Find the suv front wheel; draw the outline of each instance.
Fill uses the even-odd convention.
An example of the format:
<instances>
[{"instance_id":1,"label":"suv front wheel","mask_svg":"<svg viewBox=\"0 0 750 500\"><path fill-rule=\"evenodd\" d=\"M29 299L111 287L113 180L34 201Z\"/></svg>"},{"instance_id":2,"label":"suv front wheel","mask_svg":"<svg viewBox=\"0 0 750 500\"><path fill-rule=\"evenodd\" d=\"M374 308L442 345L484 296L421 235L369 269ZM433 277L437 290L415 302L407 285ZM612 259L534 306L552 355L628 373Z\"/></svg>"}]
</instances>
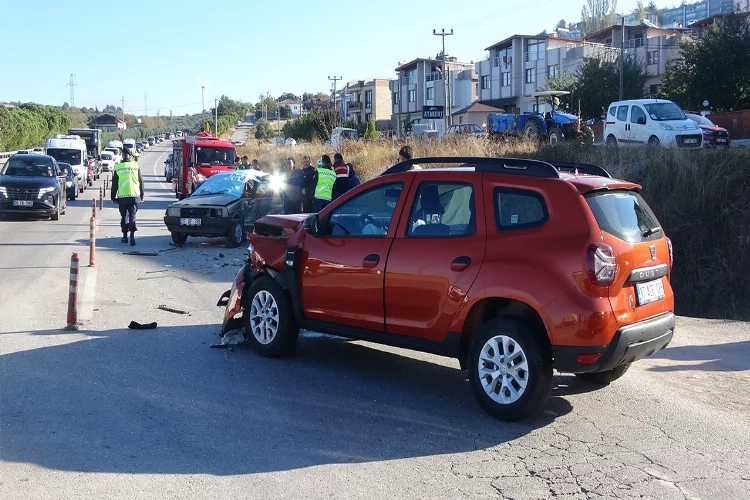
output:
<instances>
[{"instance_id":1,"label":"suv front wheel","mask_svg":"<svg viewBox=\"0 0 750 500\"><path fill-rule=\"evenodd\" d=\"M274 358L291 355L295 352L299 333L299 329L295 322L289 297L283 289L270 277L264 276L257 279L251 286L247 294L247 301L244 313L246 337L256 352L261 356Z\"/></svg>"},{"instance_id":2,"label":"suv front wheel","mask_svg":"<svg viewBox=\"0 0 750 500\"><path fill-rule=\"evenodd\" d=\"M475 396L482 407L491 415L502 420L517 421L537 413L545 404L551 391L553 370L551 356L544 352L527 325L515 319L500 317L485 323L477 332L470 350L468 362L470 383Z\"/></svg>"}]
</instances>

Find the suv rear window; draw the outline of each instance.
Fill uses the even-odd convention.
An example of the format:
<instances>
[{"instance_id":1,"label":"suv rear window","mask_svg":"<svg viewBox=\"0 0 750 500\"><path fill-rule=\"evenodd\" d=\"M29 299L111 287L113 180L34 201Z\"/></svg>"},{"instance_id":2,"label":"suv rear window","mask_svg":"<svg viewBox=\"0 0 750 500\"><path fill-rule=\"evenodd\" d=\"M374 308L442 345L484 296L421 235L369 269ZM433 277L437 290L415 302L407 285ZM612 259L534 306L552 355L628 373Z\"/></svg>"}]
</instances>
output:
<instances>
[{"instance_id":1,"label":"suv rear window","mask_svg":"<svg viewBox=\"0 0 750 500\"><path fill-rule=\"evenodd\" d=\"M617 191L588 194L585 198L601 230L627 242L635 243L658 240L664 236L661 230L644 237L648 230L660 227L658 220L640 194L632 191Z\"/></svg>"},{"instance_id":2,"label":"suv rear window","mask_svg":"<svg viewBox=\"0 0 750 500\"><path fill-rule=\"evenodd\" d=\"M544 199L536 192L518 189L502 188L495 188L494 197L497 227L499 231L506 231L527 229L543 225L548 220L548 212Z\"/></svg>"}]
</instances>

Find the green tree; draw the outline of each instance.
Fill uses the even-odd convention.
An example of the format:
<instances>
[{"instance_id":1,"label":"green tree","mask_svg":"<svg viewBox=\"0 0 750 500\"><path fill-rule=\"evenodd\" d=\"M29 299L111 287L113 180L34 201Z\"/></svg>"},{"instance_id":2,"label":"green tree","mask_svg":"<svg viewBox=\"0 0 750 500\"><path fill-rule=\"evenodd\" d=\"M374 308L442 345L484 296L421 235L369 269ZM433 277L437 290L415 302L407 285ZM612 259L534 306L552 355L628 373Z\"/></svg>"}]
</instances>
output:
<instances>
[{"instance_id":1,"label":"green tree","mask_svg":"<svg viewBox=\"0 0 750 500\"><path fill-rule=\"evenodd\" d=\"M649 4L646 7L646 12L649 14L653 14L657 16L658 22L660 24L662 23L663 19L663 9L658 8L654 1L655 0L651 0Z\"/></svg>"},{"instance_id":2,"label":"green tree","mask_svg":"<svg viewBox=\"0 0 750 500\"><path fill-rule=\"evenodd\" d=\"M616 24L617 20L616 5L617 7L617 0L586 0L586 4L583 6L581 16L583 37L585 37Z\"/></svg>"},{"instance_id":3,"label":"green tree","mask_svg":"<svg viewBox=\"0 0 750 500\"><path fill-rule=\"evenodd\" d=\"M280 111L281 115L281 119L287 120L292 118L292 110L290 106L288 105L283 105L285 106L281 106Z\"/></svg>"},{"instance_id":4,"label":"green tree","mask_svg":"<svg viewBox=\"0 0 750 500\"><path fill-rule=\"evenodd\" d=\"M272 138L275 134L273 129L269 123L265 120L261 120L256 123L255 132L255 139L268 139Z\"/></svg>"},{"instance_id":5,"label":"green tree","mask_svg":"<svg viewBox=\"0 0 750 500\"><path fill-rule=\"evenodd\" d=\"M557 28L566 28L567 26L565 19L561 19L557 22L556 27Z\"/></svg>"},{"instance_id":6,"label":"green tree","mask_svg":"<svg viewBox=\"0 0 750 500\"><path fill-rule=\"evenodd\" d=\"M581 114L583 119L597 118L601 116L603 108L619 98L619 63L604 61L597 59L587 59L574 74L566 70L560 77L547 80L545 90L562 90L571 92L570 99L563 100L562 105L563 109L567 108L571 112L577 113L579 99L581 107ZM623 99L643 98L647 77L641 65L633 58L628 58L624 61L623 84Z\"/></svg>"},{"instance_id":7,"label":"green tree","mask_svg":"<svg viewBox=\"0 0 750 500\"><path fill-rule=\"evenodd\" d=\"M367 140L375 140L379 138L381 133L377 130L375 120L371 117L367 122L364 137Z\"/></svg>"},{"instance_id":8,"label":"green tree","mask_svg":"<svg viewBox=\"0 0 750 500\"><path fill-rule=\"evenodd\" d=\"M712 109L718 111L726 111L750 108L750 21L743 15L726 17L722 24L708 27L700 39L682 39L678 57L669 62L663 81L663 94L685 108L699 108L704 100L708 100Z\"/></svg>"},{"instance_id":9,"label":"green tree","mask_svg":"<svg viewBox=\"0 0 750 500\"><path fill-rule=\"evenodd\" d=\"M289 100L298 101L299 99L300 98L296 95L292 93L288 92L283 92L277 99L278 103L285 100Z\"/></svg>"}]
</instances>

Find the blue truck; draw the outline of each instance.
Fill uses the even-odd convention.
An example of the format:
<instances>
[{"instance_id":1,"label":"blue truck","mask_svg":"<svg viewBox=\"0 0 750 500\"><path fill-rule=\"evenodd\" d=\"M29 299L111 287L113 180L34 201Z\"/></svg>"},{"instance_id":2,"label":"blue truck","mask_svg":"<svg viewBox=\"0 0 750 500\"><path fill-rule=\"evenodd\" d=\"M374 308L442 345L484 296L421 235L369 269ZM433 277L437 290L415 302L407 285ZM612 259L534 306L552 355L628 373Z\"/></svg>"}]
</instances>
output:
<instances>
[{"instance_id":1,"label":"blue truck","mask_svg":"<svg viewBox=\"0 0 750 500\"><path fill-rule=\"evenodd\" d=\"M580 124L578 116L560 111L557 107L559 103L559 98L571 94L566 91L544 91L533 94L539 110L539 98L548 99L552 107L552 112L538 113L509 114L503 113L489 113L488 118L488 130L491 135L505 137L524 137L529 140L540 140L553 145L566 140L578 140L588 143L594 143L594 133L590 127Z\"/></svg>"}]
</instances>

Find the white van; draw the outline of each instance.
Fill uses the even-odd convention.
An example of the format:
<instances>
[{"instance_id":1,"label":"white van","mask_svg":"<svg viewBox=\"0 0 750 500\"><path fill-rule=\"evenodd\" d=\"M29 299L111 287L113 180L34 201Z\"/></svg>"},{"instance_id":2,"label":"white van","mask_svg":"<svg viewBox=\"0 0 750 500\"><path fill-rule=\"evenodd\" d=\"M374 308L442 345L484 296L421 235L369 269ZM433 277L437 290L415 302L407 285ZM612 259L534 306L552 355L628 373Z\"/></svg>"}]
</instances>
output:
<instances>
[{"instance_id":1,"label":"white van","mask_svg":"<svg viewBox=\"0 0 750 500\"><path fill-rule=\"evenodd\" d=\"M125 139L123 142L123 146L124 148L128 148L133 152L137 151L136 150L136 142L134 139L128 138L130 139Z\"/></svg>"},{"instance_id":2,"label":"white van","mask_svg":"<svg viewBox=\"0 0 750 500\"><path fill-rule=\"evenodd\" d=\"M336 147L341 145L344 140L359 140L359 134L356 129L341 127L335 127L332 131L330 140L326 142L326 145Z\"/></svg>"},{"instance_id":3,"label":"white van","mask_svg":"<svg viewBox=\"0 0 750 500\"><path fill-rule=\"evenodd\" d=\"M614 102L609 105L605 121L603 135L606 145L610 147L645 144L656 146L687 148L702 148L703 135L697 124L688 118L682 110L672 101L660 99L638 99Z\"/></svg>"},{"instance_id":4,"label":"white van","mask_svg":"<svg viewBox=\"0 0 750 500\"><path fill-rule=\"evenodd\" d=\"M87 184L87 147L85 141L76 135L58 135L47 140L45 149L45 153L58 161L70 164L77 177L79 184L79 192L83 193Z\"/></svg>"}]
</instances>

